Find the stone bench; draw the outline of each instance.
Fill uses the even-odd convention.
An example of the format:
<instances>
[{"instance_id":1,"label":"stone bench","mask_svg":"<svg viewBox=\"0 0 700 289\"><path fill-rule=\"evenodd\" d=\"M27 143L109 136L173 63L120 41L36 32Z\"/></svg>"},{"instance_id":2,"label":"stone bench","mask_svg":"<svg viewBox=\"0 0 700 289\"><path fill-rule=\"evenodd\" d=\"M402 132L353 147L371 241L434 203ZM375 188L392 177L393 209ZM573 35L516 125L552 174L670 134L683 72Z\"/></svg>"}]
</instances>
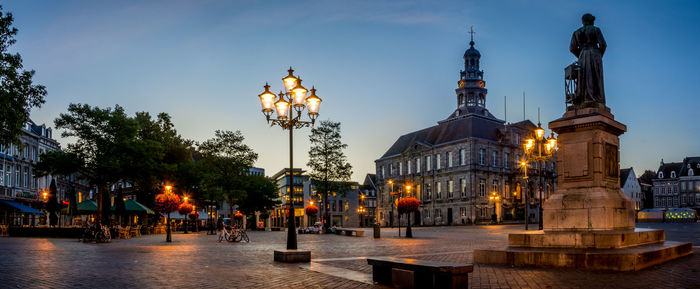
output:
<instances>
[{"instance_id":1,"label":"stone bench","mask_svg":"<svg viewBox=\"0 0 700 289\"><path fill-rule=\"evenodd\" d=\"M383 285L393 286L399 288L468 288L468 273L473 272L473 264L461 264L393 257L374 257L367 259L368 264L373 266L373 281Z\"/></svg>"},{"instance_id":2,"label":"stone bench","mask_svg":"<svg viewBox=\"0 0 700 289\"><path fill-rule=\"evenodd\" d=\"M360 230L344 229L337 228L334 232L338 235L353 236L362 237L364 236L364 230Z\"/></svg>"}]
</instances>

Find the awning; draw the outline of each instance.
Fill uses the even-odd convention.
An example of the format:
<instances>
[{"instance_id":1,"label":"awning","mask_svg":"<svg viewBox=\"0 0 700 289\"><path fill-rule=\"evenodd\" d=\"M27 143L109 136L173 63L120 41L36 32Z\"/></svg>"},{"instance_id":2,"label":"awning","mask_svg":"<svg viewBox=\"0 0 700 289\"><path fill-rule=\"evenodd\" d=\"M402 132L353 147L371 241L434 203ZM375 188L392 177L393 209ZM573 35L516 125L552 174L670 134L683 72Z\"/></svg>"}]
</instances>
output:
<instances>
[{"instance_id":1,"label":"awning","mask_svg":"<svg viewBox=\"0 0 700 289\"><path fill-rule=\"evenodd\" d=\"M79 203L77 206L78 211L82 213L83 212L96 212L98 208L97 203L94 201L90 200L86 200L84 201Z\"/></svg>"},{"instance_id":2,"label":"awning","mask_svg":"<svg viewBox=\"0 0 700 289\"><path fill-rule=\"evenodd\" d=\"M44 213L35 209L30 207L23 204L12 201L6 200L0 200L0 203L3 203L13 207L20 210L20 211L31 214L44 214Z\"/></svg>"},{"instance_id":3,"label":"awning","mask_svg":"<svg viewBox=\"0 0 700 289\"><path fill-rule=\"evenodd\" d=\"M155 212L142 204L133 199L129 199L124 202L126 212L137 213L155 214ZM115 211L116 210L115 206L112 206L110 210Z\"/></svg>"}]
</instances>

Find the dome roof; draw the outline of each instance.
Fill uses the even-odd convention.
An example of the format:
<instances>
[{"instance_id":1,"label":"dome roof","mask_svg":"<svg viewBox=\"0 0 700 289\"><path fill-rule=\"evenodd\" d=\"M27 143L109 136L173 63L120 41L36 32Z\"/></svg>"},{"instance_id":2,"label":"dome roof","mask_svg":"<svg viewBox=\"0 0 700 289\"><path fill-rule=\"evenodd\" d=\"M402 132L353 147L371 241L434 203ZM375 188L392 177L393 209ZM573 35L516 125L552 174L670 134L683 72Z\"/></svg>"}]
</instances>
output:
<instances>
[{"instance_id":1,"label":"dome roof","mask_svg":"<svg viewBox=\"0 0 700 289\"><path fill-rule=\"evenodd\" d=\"M464 58L471 57L480 57L480 52L476 49L473 47L474 43L472 40L470 43L470 48L465 51Z\"/></svg>"}]
</instances>

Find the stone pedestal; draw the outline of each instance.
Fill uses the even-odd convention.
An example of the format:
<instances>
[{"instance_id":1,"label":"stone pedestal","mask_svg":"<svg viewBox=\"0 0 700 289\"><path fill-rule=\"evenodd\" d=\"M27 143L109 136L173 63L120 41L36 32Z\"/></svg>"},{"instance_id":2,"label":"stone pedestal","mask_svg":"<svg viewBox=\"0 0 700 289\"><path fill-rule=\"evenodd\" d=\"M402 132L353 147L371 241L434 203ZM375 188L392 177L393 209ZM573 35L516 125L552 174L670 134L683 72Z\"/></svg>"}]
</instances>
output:
<instances>
[{"instance_id":1,"label":"stone pedestal","mask_svg":"<svg viewBox=\"0 0 700 289\"><path fill-rule=\"evenodd\" d=\"M549 128L558 134L557 171L557 191L543 204L544 231L608 231L612 230L627 231L634 229L634 203L621 192L619 185L619 136L626 131L626 126L616 121L608 108L587 108L566 112L562 118L550 122Z\"/></svg>"},{"instance_id":2,"label":"stone pedestal","mask_svg":"<svg viewBox=\"0 0 700 289\"><path fill-rule=\"evenodd\" d=\"M310 251L302 250L274 250L274 261L279 262L289 263L310 262L311 256Z\"/></svg>"},{"instance_id":3,"label":"stone pedestal","mask_svg":"<svg viewBox=\"0 0 700 289\"><path fill-rule=\"evenodd\" d=\"M616 121L607 107L595 108L570 109L560 118L549 123L549 128L558 134L557 171L557 190L543 205L543 230L519 234L509 234L509 247L474 251L474 263L516 266L549 267L561 267L594 270L628 271L641 269L687 255L692 254L692 244L665 241L664 230L635 229L634 204L620 189L619 178L619 136L626 131L626 126Z\"/></svg>"}]
</instances>

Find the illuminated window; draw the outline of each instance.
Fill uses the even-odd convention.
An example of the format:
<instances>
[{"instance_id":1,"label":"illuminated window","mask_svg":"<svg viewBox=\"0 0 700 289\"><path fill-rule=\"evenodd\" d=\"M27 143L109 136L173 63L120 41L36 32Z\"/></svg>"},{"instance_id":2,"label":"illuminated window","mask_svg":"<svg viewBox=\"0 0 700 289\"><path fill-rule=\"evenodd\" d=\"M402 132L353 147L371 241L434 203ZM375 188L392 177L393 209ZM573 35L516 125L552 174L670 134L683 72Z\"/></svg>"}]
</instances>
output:
<instances>
[{"instance_id":1,"label":"illuminated window","mask_svg":"<svg viewBox=\"0 0 700 289\"><path fill-rule=\"evenodd\" d=\"M485 195L485 179L480 179L479 184L479 195L480 197L484 197Z\"/></svg>"},{"instance_id":2,"label":"illuminated window","mask_svg":"<svg viewBox=\"0 0 700 289\"><path fill-rule=\"evenodd\" d=\"M463 199L464 198L467 196L466 191L466 179L462 178L460 180L460 195Z\"/></svg>"},{"instance_id":3,"label":"illuminated window","mask_svg":"<svg viewBox=\"0 0 700 289\"><path fill-rule=\"evenodd\" d=\"M450 180L447 182L448 190L448 195L447 197L451 199L454 195L453 194L454 188L453 190L453 185L454 185L452 180Z\"/></svg>"}]
</instances>

